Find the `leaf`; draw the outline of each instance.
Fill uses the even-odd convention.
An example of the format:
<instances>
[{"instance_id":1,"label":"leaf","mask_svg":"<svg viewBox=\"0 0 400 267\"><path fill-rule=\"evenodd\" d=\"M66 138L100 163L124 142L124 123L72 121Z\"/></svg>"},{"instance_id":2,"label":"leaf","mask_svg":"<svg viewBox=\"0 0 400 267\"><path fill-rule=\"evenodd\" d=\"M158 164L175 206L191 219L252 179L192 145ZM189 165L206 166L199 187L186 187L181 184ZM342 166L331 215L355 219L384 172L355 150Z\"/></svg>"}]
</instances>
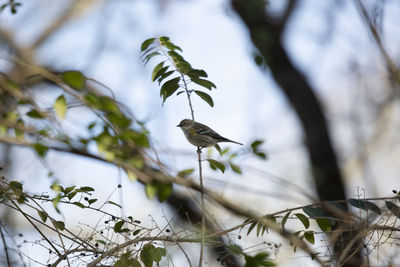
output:
<instances>
[{"instance_id":1,"label":"leaf","mask_svg":"<svg viewBox=\"0 0 400 267\"><path fill-rule=\"evenodd\" d=\"M81 208L85 208L85 205L79 202L73 202L72 204L77 206Z\"/></svg>"},{"instance_id":2,"label":"leaf","mask_svg":"<svg viewBox=\"0 0 400 267\"><path fill-rule=\"evenodd\" d=\"M257 224L257 222L253 222L250 226L247 232L247 234L248 236Z\"/></svg>"},{"instance_id":3,"label":"leaf","mask_svg":"<svg viewBox=\"0 0 400 267\"><path fill-rule=\"evenodd\" d=\"M381 210L380 209L377 205L372 202L360 199L349 199L348 202L351 205L357 208L362 209L366 211L370 210L374 212L379 215L381 214Z\"/></svg>"},{"instance_id":4,"label":"leaf","mask_svg":"<svg viewBox=\"0 0 400 267\"><path fill-rule=\"evenodd\" d=\"M64 95L60 95L56 100L53 107L58 117L59 116L61 118L65 118L65 116L67 109L67 103L65 98Z\"/></svg>"},{"instance_id":5,"label":"leaf","mask_svg":"<svg viewBox=\"0 0 400 267\"><path fill-rule=\"evenodd\" d=\"M223 174L226 168L224 164L218 161L211 159L207 159L208 163L209 161L210 167L214 170L216 170L217 167Z\"/></svg>"},{"instance_id":6,"label":"leaf","mask_svg":"<svg viewBox=\"0 0 400 267\"><path fill-rule=\"evenodd\" d=\"M158 184L158 198L159 202L162 202L166 200L171 195L173 186L172 187L172 183L162 183Z\"/></svg>"},{"instance_id":7,"label":"leaf","mask_svg":"<svg viewBox=\"0 0 400 267\"><path fill-rule=\"evenodd\" d=\"M112 201L108 201L105 203L109 204L114 205L122 209L122 206Z\"/></svg>"},{"instance_id":8,"label":"leaf","mask_svg":"<svg viewBox=\"0 0 400 267\"><path fill-rule=\"evenodd\" d=\"M46 154L48 150L48 147L45 146L39 143L35 143L33 146L33 148L41 158L45 157Z\"/></svg>"},{"instance_id":9,"label":"leaf","mask_svg":"<svg viewBox=\"0 0 400 267\"><path fill-rule=\"evenodd\" d=\"M72 88L76 89L77 90L81 90L85 87L86 79L84 75L79 71L78 71L72 70L74 71L67 71L62 73L61 75L61 79Z\"/></svg>"},{"instance_id":10,"label":"leaf","mask_svg":"<svg viewBox=\"0 0 400 267\"><path fill-rule=\"evenodd\" d=\"M326 233L331 231L332 229L332 225L329 219L325 218L317 218L316 221L318 225L321 229L322 231Z\"/></svg>"},{"instance_id":11,"label":"leaf","mask_svg":"<svg viewBox=\"0 0 400 267\"><path fill-rule=\"evenodd\" d=\"M116 233L122 232L121 231L121 229L123 225L125 222L121 220L122 221L118 221L117 224L116 222L113 228Z\"/></svg>"},{"instance_id":12,"label":"leaf","mask_svg":"<svg viewBox=\"0 0 400 267\"><path fill-rule=\"evenodd\" d=\"M89 199L88 201L89 205L90 205L96 202L98 200L96 199Z\"/></svg>"},{"instance_id":13,"label":"leaf","mask_svg":"<svg viewBox=\"0 0 400 267\"><path fill-rule=\"evenodd\" d=\"M120 259L114 263L113 267L142 267L142 266L138 260L134 258L122 258Z\"/></svg>"},{"instance_id":14,"label":"leaf","mask_svg":"<svg viewBox=\"0 0 400 267\"><path fill-rule=\"evenodd\" d=\"M256 141L252 142L251 147L253 150L254 151L258 150L258 146L259 146L265 141L261 140L254 140Z\"/></svg>"},{"instance_id":15,"label":"leaf","mask_svg":"<svg viewBox=\"0 0 400 267\"><path fill-rule=\"evenodd\" d=\"M243 250L242 249L239 245L233 244L232 245L228 245L227 247L232 253L237 254L241 254Z\"/></svg>"},{"instance_id":16,"label":"leaf","mask_svg":"<svg viewBox=\"0 0 400 267\"><path fill-rule=\"evenodd\" d=\"M65 223L61 221L55 221L53 222L55 227L60 230L62 231L65 230Z\"/></svg>"},{"instance_id":17,"label":"leaf","mask_svg":"<svg viewBox=\"0 0 400 267\"><path fill-rule=\"evenodd\" d=\"M136 229L138 230L133 231L132 235L138 235L140 233L141 229Z\"/></svg>"},{"instance_id":18,"label":"leaf","mask_svg":"<svg viewBox=\"0 0 400 267\"><path fill-rule=\"evenodd\" d=\"M155 38L148 38L150 39L146 39L141 45L141 52L142 52L148 48L155 40Z\"/></svg>"},{"instance_id":19,"label":"leaf","mask_svg":"<svg viewBox=\"0 0 400 267\"><path fill-rule=\"evenodd\" d=\"M48 214L46 212L38 210L38 212L37 210L38 214L43 222L45 223L48 217Z\"/></svg>"},{"instance_id":20,"label":"leaf","mask_svg":"<svg viewBox=\"0 0 400 267\"><path fill-rule=\"evenodd\" d=\"M214 106L214 103L211 97L211 96L206 93L201 91L195 90L194 92L206 102L212 107Z\"/></svg>"},{"instance_id":21,"label":"leaf","mask_svg":"<svg viewBox=\"0 0 400 267\"><path fill-rule=\"evenodd\" d=\"M257 225L256 234L257 238L258 237L260 233L263 226L263 224L259 223Z\"/></svg>"},{"instance_id":22,"label":"leaf","mask_svg":"<svg viewBox=\"0 0 400 267\"><path fill-rule=\"evenodd\" d=\"M263 152L255 152L255 155L259 157L260 158L265 160L267 158L265 153Z\"/></svg>"},{"instance_id":23,"label":"leaf","mask_svg":"<svg viewBox=\"0 0 400 267\"><path fill-rule=\"evenodd\" d=\"M237 165L231 162L229 163L231 168L234 172L238 174L242 174L242 172L241 168Z\"/></svg>"},{"instance_id":24,"label":"leaf","mask_svg":"<svg viewBox=\"0 0 400 267\"><path fill-rule=\"evenodd\" d=\"M98 239L94 241L97 241L95 242L102 244L102 245L106 245L107 243L103 240Z\"/></svg>"},{"instance_id":25,"label":"leaf","mask_svg":"<svg viewBox=\"0 0 400 267\"><path fill-rule=\"evenodd\" d=\"M287 212L286 214L283 218L281 222L282 229L285 229L285 225L289 216L291 212L291 211Z\"/></svg>"},{"instance_id":26,"label":"leaf","mask_svg":"<svg viewBox=\"0 0 400 267\"><path fill-rule=\"evenodd\" d=\"M186 169L179 172L178 172L177 176L180 177L184 178L188 176L194 172L194 169L192 168L188 169Z\"/></svg>"},{"instance_id":27,"label":"leaf","mask_svg":"<svg viewBox=\"0 0 400 267\"><path fill-rule=\"evenodd\" d=\"M170 71L166 72L161 75L158 79L158 84L159 86L162 81L176 71L172 70ZM181 91L184 92L186 91Z\"/></svg>"},{"instance_id":28,"label":"leaf","mask_svg":"<svg viewBox=\"0 0 400 267\"><path fill-rule=\"evenodd\" d=\"M92 187L84 186L85 187L81 187L79 190L79 191L84 192L88 192L95 191Z\"/></svg>"},{"instance_id":29,"label":"leaf","mask_svg":"<svg viewBox=\"0 0 400 267\"><path fill-rule=\"evenodd\" d=\"M30 110L30 111L26 113L27 116L35 119L42 119L45 117L35 109L34 109Z\"/></svg>"},{"instance_id":30,"label":"leaf","mask_svg":"<svg viewBox=\"0 0 400 267\"><path fill-rule=\"evenodd\" d=\"M147 197L147 198L152 199L156 196L157 191L157 187L153 184L147 183L145 186L145 193Z\"/></svg>"},{"instance_id":31,"label":"leaf","mask_svg":"<svg viewBox=\"0 0 400 267\"><path fill-rule=\"evenodd\" d=\"M159 263L162 259L162 257L166 256L166 252L165 248L156 247L153 245L149 243L149 244L144 245L140 253L140 257L142 261L145 265L147 267L151 267L153 266L153 262Z\"/></svg>"},{"instance_id":32,"label":"leaf","mask_svg":"<svg viewBox=\"0 0 400 267\"><path fill-rule=\"evenodd\" d=\"M320 217L325 217L324 210L320 208L310 207L312 206L307 206L302 209L309 217L313 218Z\"/></svg>"},{"instance_id":33,"label":"leaf","mask_svg":"<svg viewBox=\"0 0 400 267\"><path fill-rule=\"evenodd\" d=\"M75 189L75 186L71 186L66 188L63 190L63 192L66 196L68 194Z\"/></svg>"},{"instance_id":34,"label":"leaf","mask_svg":"<svg viewBox=\"0 0 400 267\"><path fill-rule=\"evenodd\" d=\"M191 80L193 82L197 84L210 90L212 90L212 88L216 88L216 85L210 81L204 79L192 77Z\"/></svg>"},{"instance_id":35,"label":"leaf","mask_svg":"<svg viewBox=\"0 0 400 267\"><path fill-rule=\"evenodd\" d=\"M191 70L188 74L191 78L196 77L196 78L201 77L208 77L207 73L203 70L197 69L191 69Z\"/></svg>"},{"instance_id":36,"label":"leaf","mask_svg":"<svg viewBox=\"0 0 400 267\"><path fill-rule=\"evenodd\" d=\"M152 82L153 82L166 71L169 67L170 66L167 66L163 68L164 62L164 61L160 63L155 66L152 73L152 80L151 78ZM164 69L164 71L162 72L159 71L161 70Z\"/></svg>"},{"instance_id":37,"label":"leaf","mask_svg":"<svg viewBox=\"0 0 400 267\"><path fill-rule=\"evenodd\" d=\"M214 146L221 156L223 155L222 150L218 144L214 144L216 145Z\"/></svg>"},{"instance_id":38,"label":"leaf","mask_svg":"<svg viewBox=\"0 0 400 267\"><path fill-rule=\"evenodd\" d=\"M396 205L393 203L389 201L385 201L385 204L388 209L397 217L400 218L400 208Z\"/></svg>"},{"instance_id":39,"label":"leaf","mask_svg":"<svg viewBox=\"0 0 400 267\"><path fill-rule=\"evenodd\" d=\"M314 244L315 242L314 234L313 231L308 231L304 232L304 237L309 243Z\"/></svg>"},{"instance_id":40,"label":"leaf","mask_svg":"<svg viewBox=\"0 0 400 267\"><path fill-rule=\"evenodd\" d=\"M163 84L160 91L160 95L163 96L163 102L177 90L179 89L179 85L180 77L176 77L168 81Z\"/></svg>"},{"instance_id":41,"label":"leaf","mask_svg":"<svg viewBox=\"0 0 400 267\"><path fill-rule=\"evenodd\" d=\"M309 219L303 214L301 213L297 213L295 214L294 214L302 223L306 229L308 229L310 225Z\"/></svg>"}]
</instances>

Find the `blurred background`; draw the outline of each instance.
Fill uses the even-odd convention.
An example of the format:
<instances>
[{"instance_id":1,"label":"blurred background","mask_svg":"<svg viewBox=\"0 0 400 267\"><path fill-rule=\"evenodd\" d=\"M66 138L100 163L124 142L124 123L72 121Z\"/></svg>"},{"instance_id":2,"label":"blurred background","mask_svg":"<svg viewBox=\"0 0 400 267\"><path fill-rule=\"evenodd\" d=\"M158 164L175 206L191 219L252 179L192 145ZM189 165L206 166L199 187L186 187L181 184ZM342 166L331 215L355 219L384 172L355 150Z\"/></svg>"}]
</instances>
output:
<instances>
[{"instance_id":1,"label":"blurred background","mask_svg":"<svg viewBox=\"0 0 400 267\"><path fill-rule=\"evenodd\" d=\"M213 109L200 99L193 99L196 120L206 124L227 138L244 143L244 148L229 143L222 146L243 155L234 160L242 169L242 175L229 171L222 174L205 167L205 186L237 204L257 210L261 215L322 200L391 196L399 187L399 144L400 114L398 93L400 88L398 64L400 56L400 33L399 28L400 2L395 0L333 1L303 0L299 1L153 0L39 0L20 0L15 15L7 5L0 13L0 71L18 79L18 69L11 59L15 57L54 71L77 70L111 88L116 99L129 108L135 118L144 122L151 135L151 146L171 174L190 168L197 168L195 148L187 142L177 124L191 115L184 94L169 99L162 105L157 84L151 82L152 60L145 66L140 58L140 45L147 37L166 36L183 49L183 56L196 68L204 69L218 88L211 92L215 105ZM48 192L54 180L64 185L89 185L96 189L96 197L103 202L109 199L121 204L125 213L141 220L143 225L163 227L171 222L184 229L189 226L180 220L171 205L148 199L141 184L132 181L116 167L76 156L50 151L44 162L29 149L2 144L0 148L3 175L9 179L22 181L26 190L37 193ZM279 266L319 266L301 252L294 254L289 244L272 233L260 238L245 235L246 229L237 239L238 232L230 237L234 242L255 251L261 247L267 249ZM36 240L31 226L16 213L0 207L0 221L27 256L24 260L27 266L39 266L50 258L47 249L25 240ZM86 127L94 116L78 106L69 110L61 127L70 135L85 136ZM61 216L70 227L78 231L105 219L66 205ZM210 203L209 211L222 228L229 228L244 221ZM38 84L33 91L34 98L42 105L51 105L60 93L47 84ZM393 248L383 246L377 256L370 256L376 266L389 266L389 262L400 263ZM264 140L262 148L267 154L266 161L246 155L246 148L255 140ZM173 266L185 266L185 259L176 247L168 251ZM205 266L221 266L218 257L208 250ZM196 263L198 246L184 246ZM321 236L314 246L326 248L327 240ZM110 212L121 213L118 208L110 206ZM181 190L195 199L196 193ZM279 244L278 248L265 243Z\"/></svg>"}]
</instances>

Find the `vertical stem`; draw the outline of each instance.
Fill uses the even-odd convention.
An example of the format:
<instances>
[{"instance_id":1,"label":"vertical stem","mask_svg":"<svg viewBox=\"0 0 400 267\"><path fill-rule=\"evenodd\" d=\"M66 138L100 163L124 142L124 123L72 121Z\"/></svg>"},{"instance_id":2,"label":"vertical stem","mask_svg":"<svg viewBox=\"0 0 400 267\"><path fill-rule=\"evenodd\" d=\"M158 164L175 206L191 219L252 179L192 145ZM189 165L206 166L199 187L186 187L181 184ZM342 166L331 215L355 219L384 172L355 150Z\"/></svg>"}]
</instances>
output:
<instances>
[{"instance_id":1,"label":"vertical stem","mask_svg":"<svg viewBox=\"0 0 400 267\"><path fill-rule=\"evenodd\" d=\"M200 251L199 264L198 266L201 267L202 265L204 252L205 242L205 233L206 229L205 224L205 215L204 198L204 194L203 181L202 174L201 155L201 148L197 147L198 160L199 166L199 173L201 192L201 240L201 247Z\"/></svg>"},{"instance_id":2,"label":"vertical stem","mask_svg":"<svg viewBox=\"0 0 400 267\"><path fill-rule=\"evenodd\" d=\"M7 263L7 266L10 267L11 267L11 265L9 257L7 244L3 233L1 221L0 223L0 232L2 240L4 247Z\"/></svg>"},{"instance_id":3,"label":"vertical stem","mask_svg":"<svg viewBox=\"0 0 400 267\"><path fill-rule=\"evenodd\" d=\"M182 76L182 80L184 84L184 88L186 92L188 100L189 106L190 107L192 120L195 121L194 116L194 112L193 107L191 102L190 93L188 89L188 87L185 79L183 73Z\"/></svg>"}]
</instances>

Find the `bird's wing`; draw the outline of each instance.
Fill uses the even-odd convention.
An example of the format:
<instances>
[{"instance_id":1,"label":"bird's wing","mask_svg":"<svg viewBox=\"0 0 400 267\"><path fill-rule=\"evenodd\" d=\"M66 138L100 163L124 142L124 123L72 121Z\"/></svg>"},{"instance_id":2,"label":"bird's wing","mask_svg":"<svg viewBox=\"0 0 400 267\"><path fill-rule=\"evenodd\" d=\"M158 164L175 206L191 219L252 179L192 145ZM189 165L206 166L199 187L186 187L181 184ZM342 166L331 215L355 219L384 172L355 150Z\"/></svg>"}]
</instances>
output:
<instances>
[{"instance_id":1,"label":"bird's wing","mask_svg":"<svg viewBox=\"0 0 400 267\"><path fill-rule=\"evenodd\" d=\"M202 135L206 135L218 140L223 141L230 141L230 140L220 135L216 132L207 126L203 124L200 125L203 127L194 127L196 134Z\"/></svg>"}]
</instances>

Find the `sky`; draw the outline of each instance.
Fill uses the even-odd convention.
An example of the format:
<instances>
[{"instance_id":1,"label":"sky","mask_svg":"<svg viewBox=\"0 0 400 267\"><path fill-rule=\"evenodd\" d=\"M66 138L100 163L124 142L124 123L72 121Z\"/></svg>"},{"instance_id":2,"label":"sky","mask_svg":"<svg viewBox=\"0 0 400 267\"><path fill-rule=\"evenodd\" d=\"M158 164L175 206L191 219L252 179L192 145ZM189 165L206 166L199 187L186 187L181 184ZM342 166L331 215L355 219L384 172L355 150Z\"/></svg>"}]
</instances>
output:
<instances>
[{"instance_id":1,"label":"sky","mask_svg":"<svg viewBox=\"0 0 400 267\"><path fill-rule=\"evenodd\" d=\"M237 15L231 10L227 1L219 0L165 1L161 8L153 1L142 0L134 1L119 0L115 1L101 1L66 25L38 51L37 60L45 66L51 66L58 70L77 69L112 88L118 100L130 108L136 116L145 122L151 133L153 144L161 151L160 156L174 173L187 168L196 167L196 156L194 148L185 140L182 132L176 126L180 120L190 116L186 98L182 95L168 99L163 106L159 93L159 88L149 80L155 61L144 67L139 58L139 48L142 41L150 37L165 35L183 49L183 55L194 67L206 70L210 80L218 86L211 93L216 107L212 108L199 99L193 98L196 120L206 124L224 136L248 145L256 139L265 139L263 147L270 157L266 162L254 159L240 159L245 174L241 176L230 173L222 175L206 169L206 186L232 199L240 192L243 197L241 201L248 203L262 203L260 213L272 212L292 206L305 204L309 201L296 191L286 187L286 183L276 177L293 182L312 194L313 188L308 172L307 158L298 121L279 89L272 80L268 70L260 70L251 59L254 51L247 32ZM302 69L316 89L325 107L336 146L347 153L338 155L344 160L354 148L354 134L349 121L341 119L354 105L354 93L349 88L358 88L351 74L353 70L350 62L354 62L362 70L369 69L373 61L372 74L382 67L382 62L352 3L345 1L338 8L329 1L305 0L290 22L284 39L294 63ZM146 198L142 187L132 183L114 167L103 165L92 161L52 152L48 156L49 165L64 184L94 185L104 199L115 189L117 183L123 182L123 202L127 213L139 214L146 223L152 224L151 215L155 221L164 220L160 206ZM2 13L0 17L0 26L12 30L21 44L31 43L40 31L63 11L68 1L41 0L37 1L25 1L17 14L12 16ZM6 172L14 179L22 179L31 192L42 192L52 182L33 154L24 149L16 151L24 155L24 160ZM400 36L391 22L399 15L400 7L393 1L387 1L391 8L385 8L384 37L388 44L388 51L397 57ZM83 114L79 108L68 112L64 126L71 132L77 131L91 120L91 116ZM295 262L300 266L312 266L308 258L289 253L290 249L286 244L277 256L284 266L290 266ZM359 175L352 175L348 181L350 194L356 194L358 189L369 184ZM59 93L47 92L37 97L45 104L53 102ZM279 11L283 1L271 1L271 9ZM387 193L395 185L391 184L374 193ZM390 169L386 172L389 177L396 177L395 170ZM120 201L119 192L114 192L111 199ZM255 168L264 169L263 175L251 170ZM231 218L227 217L221 224L228 225ZM82 222L78 216L69 220ZM386 167L378 165L376 172ZM361 98L359 106L366 105ZM241 149L230 144L231 149ZM1 69L6 63L0 62ZM70 208L65 207L67 215Z\"/></svg>"}]
</instances>

